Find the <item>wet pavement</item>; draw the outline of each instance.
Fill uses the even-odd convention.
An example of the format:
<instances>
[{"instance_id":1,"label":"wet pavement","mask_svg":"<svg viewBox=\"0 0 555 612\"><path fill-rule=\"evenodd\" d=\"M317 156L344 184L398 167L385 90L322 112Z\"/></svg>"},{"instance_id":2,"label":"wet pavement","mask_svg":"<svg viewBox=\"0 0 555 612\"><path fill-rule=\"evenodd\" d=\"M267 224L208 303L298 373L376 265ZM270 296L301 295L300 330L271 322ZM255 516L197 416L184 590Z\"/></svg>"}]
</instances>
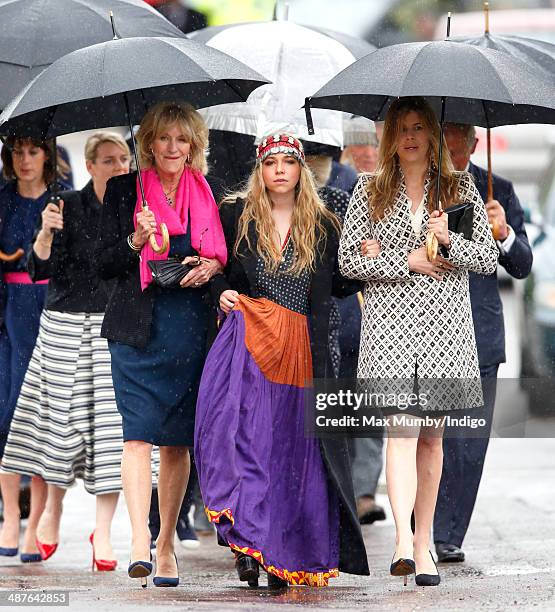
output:
<instances>
[{"instance_id":1,"label":"wet pavement","mask_svg":"<svg viewBox=\"0 0 555 612\"><path fill-rule=\"evenodd\" d=\"M118 507L113 530L113 539L120 567L113 573L93 573L90 568L91 550L87 537L94 522L94 499L79 486L67 494L59 550L46 563L27 565L5 558L0 561L0 589L68 590L71 609L103 611L140 609L151 610L245 610L262 609L286 611L307 607L316 610L339 608L346 610L505 610L513 608L555 611L555 440L493 439L491 444L474 517L464 548L467 558L466 563L440 566L442 584L436 588L416 587L412 576L407 587L402 587L402 579L388 576L388 567L393 552L394 530L386 495L382 492L377 500L387 506L387 521L363 527L371 571L371 577L357 577L343 574L328 588L293 587L281 594L268 593L264 575L259 590L252 590L238 582L230 552L216 544L213 537L204 537L198 550L185 550L178 546L181 585L175 589L156 588L150 583L146 590L141 589L137 581L128 578L125 571L130 532L123 500Z\"/></svg>"},{"instance_id":2,"label":"wet pavement","mask_svg":"<svg viewBox=\"0 0 555 612\"><path fill-rule=\"evenodd\" d=\"M467 561L461 564L439 565L443 583L438 587L416 587L412 576L407 587L402 587L402 579L389 576L388 570L394 547L394 527L382 480L378 502L386 507L387 521L363 527L371 574L368 578L343 574L327 588L292 587L285 593L274 594L267 591L265 576L261 578L259 590L252 590L237 580L230 551L216 545L214 537L202 538L200 548L193 551L177 547L181 585L175 589L155 588L151 583L145 591L126 575L130 533L124 502L120 501L113 524L113 542L120 566L115 573L93 573L90 568L91 554L88 536L94 525L95 500L79 485L67 493L59 549L52 558L41 564L23 565L17 560L0 558L0 604L4 589L15 589L21 592L63 590L69 591L70 610L102 612L117 610L268 610L284 612L306 608L313 610L397 610L402 612L415 610L464 611L490 610L503 612L509 609L555 611L555 440L546 438L530 439L505 439L491 439L473 520L464 545ZM500 377L518 377L518 345L515 298L512 291L503 291L506 323L508 363L500 368ZM525 400L524 396L500 385L495 411L516 412ZM547 426L546 419L529 422L530 430L540 431Z\"/></svg>"}]
</instances>

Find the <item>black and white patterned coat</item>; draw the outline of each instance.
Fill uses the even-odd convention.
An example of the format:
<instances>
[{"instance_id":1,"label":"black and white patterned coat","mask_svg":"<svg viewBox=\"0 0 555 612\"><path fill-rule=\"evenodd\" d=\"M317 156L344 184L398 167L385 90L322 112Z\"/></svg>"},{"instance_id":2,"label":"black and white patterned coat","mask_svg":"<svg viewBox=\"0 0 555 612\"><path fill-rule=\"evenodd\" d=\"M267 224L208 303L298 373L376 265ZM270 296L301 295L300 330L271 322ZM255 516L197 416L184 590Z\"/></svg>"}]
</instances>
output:
<instances>
[{"instance_id":1,"label":"black and white patterned coat","mask_svg":"<svg viewBox=\"0 0 555 612\"><path fill-rule=\"evenodd\" d=\"M469 173L461 172L459 180L459 200L474 202L473 241L466 240L461 234L450 232L451 247L448 258L457 268L445 273L442 282L425 275L409 272L408 254L425 244L428 214L426 201L421 231L418 235L413 231L405 182L401 181L392 212L379 222L371 222L366 188L372 174L362 174L356 186L346 216L339 249L339 267L345 277L365 281L363 317L358 372L358 378L387 378L414 379L416 366L418 378L451 379L479 379L479 370L469 295L468 271L489 275L496 270L498 251L490 230L484 204ZM361 254L360 240L372 238L381 244L381 253L375 259ZM466 406L436 407L440 409L471 407L481 404L480 392L474 399L467 398ZM425 186L426 200L430 181Z\"/></svg>"}]
</instances>

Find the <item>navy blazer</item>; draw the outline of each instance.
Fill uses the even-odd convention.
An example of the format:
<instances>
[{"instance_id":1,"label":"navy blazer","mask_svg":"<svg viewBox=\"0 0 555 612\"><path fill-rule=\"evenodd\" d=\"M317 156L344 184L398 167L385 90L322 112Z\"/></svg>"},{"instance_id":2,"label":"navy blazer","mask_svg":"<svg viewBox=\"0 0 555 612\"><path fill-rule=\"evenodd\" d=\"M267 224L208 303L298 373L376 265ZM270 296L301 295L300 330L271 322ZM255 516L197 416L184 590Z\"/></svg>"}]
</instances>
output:
<instances>
[{"instance_id":1,"label":"navy blazer","mask_svg":"<svg viewBox=\"0 0 555 612\"><path fill-rule=\"evenodd\" d=\"M480 367L489 366L505 362L505 339L502 304L498 288L497 273L487 276L469 273L470 294L475 333ZM515 240L507 255L499 254L499 262L512 277L520 279L526 277L531 269L533 256L524 225L524 213L511 182L493 174L493 196L504 208L507 222L515 233ZM471 163L468 170L474 178L476 186L484 202L487 202L487 171Z\"/></svg>"}]
</instances>

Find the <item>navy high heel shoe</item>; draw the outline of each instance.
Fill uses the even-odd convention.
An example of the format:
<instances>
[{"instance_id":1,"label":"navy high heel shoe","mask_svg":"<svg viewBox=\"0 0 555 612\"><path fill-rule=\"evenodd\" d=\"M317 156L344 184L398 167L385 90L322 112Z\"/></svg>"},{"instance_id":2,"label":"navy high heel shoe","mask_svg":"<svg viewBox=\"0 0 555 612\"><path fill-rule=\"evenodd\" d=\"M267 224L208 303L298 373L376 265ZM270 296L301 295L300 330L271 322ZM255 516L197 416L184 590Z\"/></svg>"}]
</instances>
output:
<instances>
[{"instance_id":1,"label":"navy high heel shoe","mask_svg":"<svg viewBox=\"0 0 555 612\"><path fill-rule=\"evenodd\" d=\"M159 587L177 587L179 583L179 575L176 577L169 577L155 576L153 579L154 586ZM174 552L174 555L176 563L177 571L179 573L177 558Z\"/></svg>"},{"instance_id":2,"label":"navy high heel shoe","mask_svg":"<svg viewBox=\"0 0 555 612\"><path fill-rule=\"evenodd\" d=\"M38 553L23 553L23 551L20 555L20 561L23 563L29 563L42 562L42 556Z\"/></svg>"},{"instance_id":3,"label":"navy high heel shoe","mask_svg":"<svg viewBox=\"0 0 555 612\"><path fill-rule=\"evenodd\" d=\"M152 554L150 557L150 562L142 561L136 561L129 564L128 569L128 576L131 578L138 578L141 580L141 584L142 588L147 588L147 578L152 572L153 567L152 560Z\"/></svg>"},{"instance_id":4,"label":"navy high heel shoe","mask_svg":"<svg viewBox=\"0 0 555 612\"><path fill-rule=\"evenodd\" d=\"M415 579L416 585L421 586L436 586L440 584L441 579L438 572L437 574L416 574ZM437 572L437 566L433 557L432 553L430 551L430 555Z\"/></svg>"},{"instance_id":5,"label":"navy high heel shoe","mask_svg":"<svg viewBox=\"0 0 555 612\"><path fill-rule=\"evenodd\" d=\"M415 573L415 563L413 559L407 558L400 558L396 561L391 563L390 568L390 574L393 576L402 576L404 579L404 586L407 586L408 575Z\"/></svg>"},{"instance_id":6,"label":"navy high heel shoe","mask_svg":"<svg viewBox=\"0 0 555 612\"><path fill-rule=\"evenodd\" d=\"M0 556L11 557L17 556L19 550L18 547L0 547Z\"/></svg>"}]
</instances>

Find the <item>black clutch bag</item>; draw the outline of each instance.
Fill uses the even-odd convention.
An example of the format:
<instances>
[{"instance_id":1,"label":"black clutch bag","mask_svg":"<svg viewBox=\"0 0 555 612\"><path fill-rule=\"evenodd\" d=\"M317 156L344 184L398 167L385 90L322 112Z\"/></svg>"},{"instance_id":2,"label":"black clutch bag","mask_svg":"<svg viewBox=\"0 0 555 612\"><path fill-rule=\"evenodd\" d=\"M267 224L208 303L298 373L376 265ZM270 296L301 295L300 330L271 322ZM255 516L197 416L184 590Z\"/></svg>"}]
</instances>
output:
<instances>
[{"instance_id":1,"label":"black clutch bag","mask_svg":"<svg viewBox=\"0 0 555 612\"><path fill-rule=\"evenodd\" d=\"M451 231L462 234L465 239L472 240L473 216L474 208L473 203L466 202L468 203L460 203L444 209L444 212L448 214L448 229Z\"/></svg>"},{"instance_id":2,"label":"black clutch bag","mask_svg":"<svg viewBox=\"0 0 555 612\"><path fill-rule=\"evenodd\" d=\"M150 260L147 262L152 274L154 283L162 288L178 288L182 279L192 270L194 266L187 264L183 264L177 259L172 258L165 260Z\"/></svg>"}]
</instances>

